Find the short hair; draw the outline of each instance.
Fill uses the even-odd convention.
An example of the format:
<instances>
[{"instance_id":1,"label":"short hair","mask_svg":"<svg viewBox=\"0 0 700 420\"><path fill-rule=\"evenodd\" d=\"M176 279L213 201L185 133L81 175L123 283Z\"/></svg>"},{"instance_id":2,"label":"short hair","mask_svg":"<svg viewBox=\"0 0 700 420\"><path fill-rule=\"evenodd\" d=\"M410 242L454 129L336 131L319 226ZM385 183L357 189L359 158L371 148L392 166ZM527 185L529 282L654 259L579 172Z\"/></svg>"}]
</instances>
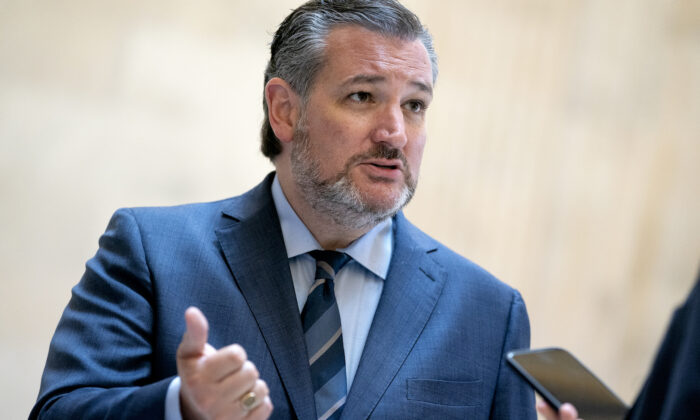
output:
<instances>
[{"instance_id":1,"label":"short hair","mask_svg":"<svg viewBox=\"0 0 700 420\"><path fill-rule=\"evenodd\" d=\"M433 82L438 78L437 57L433 46L432 37L416 15L395 0L310 0L290 13L280 25L275 33L270 47L271 53L264 77L264 87L273 77L278 77L286 81L301 98L305 105L316 76L323 65L327 36L337 25L356 25L383 35L396 37L408 41L419 39L426 49L431 62ZM263 90L264 119L261 131L262 142L260 151L272 161L282 150L281 143L270 126L268 110Z\"/></svg>"}]
</instances>

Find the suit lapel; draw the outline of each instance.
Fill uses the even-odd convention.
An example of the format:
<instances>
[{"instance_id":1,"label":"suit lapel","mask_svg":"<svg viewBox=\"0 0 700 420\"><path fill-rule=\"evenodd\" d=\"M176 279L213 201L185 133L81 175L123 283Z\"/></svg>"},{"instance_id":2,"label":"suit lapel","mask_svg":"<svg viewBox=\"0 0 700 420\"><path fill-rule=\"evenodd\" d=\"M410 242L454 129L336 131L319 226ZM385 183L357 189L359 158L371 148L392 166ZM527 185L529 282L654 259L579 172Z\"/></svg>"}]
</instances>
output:
<instances>
[{"instance_id":1,"label":"suit lapel","mask_svg":"<svg viewBox=\"0 0 700 420\"><path fill-rule=\"evenodd\" d=\"M366 343L356 375L348 396L342 418L353 419L363 419L368 417L388 387L413 347L434 309L443 287L445 276L442 268L436 265L428 254L436 249L434 244L427 242L421 233L400 214L395 218L395 245L391 265Z\"/></svg>"},{"instance_id":2,"label":"suit lapel","mask_svg":"<svg viewBox=\"0 0 700 420\"><path fill-rule=\"evenodd\" d=\"M315 412L312 387L301 323L286 252L277 215L270 193L270 178L236 201L223 213L233 219L232 224L215 231L234 278L256 320L270 352L294 410L299 419L313 419Z\"/></svg>"}]
</instances>

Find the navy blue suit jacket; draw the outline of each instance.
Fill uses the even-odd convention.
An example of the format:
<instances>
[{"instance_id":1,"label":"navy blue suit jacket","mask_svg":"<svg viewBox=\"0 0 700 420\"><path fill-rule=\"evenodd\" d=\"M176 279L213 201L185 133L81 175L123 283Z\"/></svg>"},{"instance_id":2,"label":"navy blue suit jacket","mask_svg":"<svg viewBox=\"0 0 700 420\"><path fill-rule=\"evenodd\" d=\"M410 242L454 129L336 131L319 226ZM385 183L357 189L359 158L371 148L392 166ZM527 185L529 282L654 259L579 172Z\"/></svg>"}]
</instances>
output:
<instances>
[{"instance_id":1,"label":"navy blue suit jacket","mask_svg":"<svg viewBox=\"0 0 700 420\"><path fill-rule=\"evenodd\" d=\"M167 387L176 373L175 353L184 331L184 310L191 305L199 306L210 322L209 342L217 348L233 343L241 343L269 386L276 419L314 419L315 412L312 388L299 313L280 226L270 191L272 176L244 195L217 202L164 208L123 209L116 212L100 241L99 251L86 265L86 271L73 293L53 337L37 403L29 418L162 418ZM525 306L518 292L495 279L484 270L425 235L400 214L395 217L395 248L384 288L352 387L349 391L343 419L390 418L535 419L533 391L504 363L506 351L529 346L529 324Z\"/></svg>"}]
</instances>

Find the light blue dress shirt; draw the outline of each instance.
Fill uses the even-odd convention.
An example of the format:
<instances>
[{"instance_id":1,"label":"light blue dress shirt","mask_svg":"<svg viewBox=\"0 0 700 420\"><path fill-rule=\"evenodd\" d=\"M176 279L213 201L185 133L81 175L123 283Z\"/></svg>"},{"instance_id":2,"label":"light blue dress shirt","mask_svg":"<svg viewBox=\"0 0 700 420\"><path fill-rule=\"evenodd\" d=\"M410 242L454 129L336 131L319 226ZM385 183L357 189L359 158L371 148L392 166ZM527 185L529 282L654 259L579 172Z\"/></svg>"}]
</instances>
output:
<instances>
[{"instance_id":1,"label":"light blue dress shirt","mask_svg":"<svg viewBox=\"0 0 700 420\"><path fill-rule=\"evenodd\" d=\"M346 248L337 250L348 254L353 259L335 275L335 295L340 314L346 363L347 390L351 388L371 325L389 268L393 249L392 219L386 219ZM316 261L307 252L323 249L289 204L281 188L276 175L271 190L274 203L278 214L289 263L299 310L301 312L306 301L308 291L314 281ZM178 376L170 384L166 397L165 418L169 420L181 420L179 399L180 381Z\"/></svg>"}]
</instances>

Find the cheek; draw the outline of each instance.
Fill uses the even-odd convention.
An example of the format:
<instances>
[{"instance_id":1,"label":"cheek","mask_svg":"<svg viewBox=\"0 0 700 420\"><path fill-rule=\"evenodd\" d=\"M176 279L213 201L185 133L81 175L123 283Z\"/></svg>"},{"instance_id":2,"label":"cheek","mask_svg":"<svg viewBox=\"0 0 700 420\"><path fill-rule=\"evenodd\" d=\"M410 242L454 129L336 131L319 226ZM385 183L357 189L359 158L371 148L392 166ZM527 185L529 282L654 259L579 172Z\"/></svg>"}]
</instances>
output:
<instances>
[{"instance_id":1,"label":"cheek","mask_svg":"<svg viewBox=\"0 0 700 420\"><path fill-rule=\"evenodd\" d=\"M317 143L325 145L329 148L336 147L346 147L354 142L361 134L363 125L361 121L350 118L346 115L338 113L327 112L317 116L314 120L310 122L309 127L313 132L314 139Z\"/></svg>"},{"instance_id":2,"label":"cheek","mask_svg":"<svg viewBox=\"0 0 700 420\"><path fill-rule=\"evenodd\" d=\"M408 143L404 149L405 156L412 170L412 172L417 173L420 167L422 159L424 148L426 141L426 135L421 135L413 141Z\"/></svg>"},{"instance_id":3,"label":"cheek","mask_svg":"<svg viewBox=\"0 0 700 420\"><path fill-rule=\"evenodd\" d=\"M342 161L342 155L344 140L344 128L331 119L323 118L318 118L308 124L308 136L311 152L318 161L322 172L331 170Z\"/></svg>"},{"instance_id":4,"label":"cheek","mask_svg":"<svg viewBox=\"0 0 700 420\"><path fill-rule=\"evenodd\" d=\"M327 163L335 168L344 167L354 156L366 153L369 146L365 140L367 136L364 131L360 129L359 124L355 125L342 123L337 123L333 124L328 124L324 136L320 145L327 159Z\"/></svg>"}]
</instances>

